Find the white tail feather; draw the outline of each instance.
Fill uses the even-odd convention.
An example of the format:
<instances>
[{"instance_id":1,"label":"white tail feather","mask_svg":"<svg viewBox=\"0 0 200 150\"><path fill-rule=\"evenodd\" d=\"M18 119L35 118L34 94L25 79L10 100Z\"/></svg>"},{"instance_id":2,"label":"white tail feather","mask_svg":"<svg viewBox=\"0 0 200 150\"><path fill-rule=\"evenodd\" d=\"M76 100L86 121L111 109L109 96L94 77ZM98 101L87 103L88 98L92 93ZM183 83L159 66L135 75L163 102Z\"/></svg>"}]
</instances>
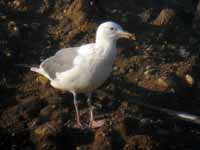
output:
<instances>
[{"instance_id":1,"label":"white tail feather","mask_svg":"<svg viewBox=\"0 0 200 150\"><path fill-rule=\"evenodd\" d=\"M31 67L30 70L35 72L40 73L39 71L41 69L36 67Z\"/></svg>"},{"instance_id":2,"label":"white tail feather","mask_svg":"<svg viewBox=\"0 0 200 150\"><path fill-rule=\"evenodd\" d=\"M51 79L47 73L42 69L44 68L39 67L41 68L35 67L31 67L30 70L34 72L38 73L46 77L47 79L51 80Z\"/></svg>"}]
</instances>

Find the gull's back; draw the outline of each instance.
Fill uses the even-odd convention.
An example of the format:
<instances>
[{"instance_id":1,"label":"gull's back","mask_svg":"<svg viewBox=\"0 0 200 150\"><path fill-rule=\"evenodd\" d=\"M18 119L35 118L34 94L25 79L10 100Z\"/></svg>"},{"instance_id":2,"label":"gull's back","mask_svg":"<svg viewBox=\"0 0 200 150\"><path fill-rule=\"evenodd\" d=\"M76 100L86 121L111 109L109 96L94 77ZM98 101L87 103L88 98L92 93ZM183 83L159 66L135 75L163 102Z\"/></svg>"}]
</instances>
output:
<instances>
[{"instance_id":1,"label":"gull's back","mask_svg":"<svg viewBox=\"0 0 200 150\"><path fill-rule=\"evenodd\" d=\"M73 47L75 48L68 48L59 50L55 55L48 58L44 61L41 63L40 67L47 73L51 80L56 78L56 73L59 73L72 69L74 65L74 60L78 54L78 47Z\"/></svg>"},{"instance_id":2,"label":"gull's back","mask_svg":"<svg viewBox=\"0 0 200 150\"><path fill-rule=\"evenodd\" d=\"M70 70L73 69L73 68L75 64L75 60L76 60L78 56L80 60L80 54L78 54L84 50L81 49L85 49L85 54L90 53L90 50L92 50L93 44L88 44L80 47L64 48L55 53L56 54L46 59L41 63L39 68L33 67L30 69L33 71L43 75L49 79L50 80L56 80L57 76L55 76L59 73L65 72ZM76 64L77 66L77 63Z\"/></svg>"}]
</instances>

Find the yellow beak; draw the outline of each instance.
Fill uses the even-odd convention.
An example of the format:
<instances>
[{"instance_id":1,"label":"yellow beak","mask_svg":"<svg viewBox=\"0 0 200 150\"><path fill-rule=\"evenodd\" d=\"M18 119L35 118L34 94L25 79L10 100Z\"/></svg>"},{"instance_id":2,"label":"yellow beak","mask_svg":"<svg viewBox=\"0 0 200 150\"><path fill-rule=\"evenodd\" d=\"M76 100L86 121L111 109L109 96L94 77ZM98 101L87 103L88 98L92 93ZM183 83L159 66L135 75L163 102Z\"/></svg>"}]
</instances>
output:
<instances>
[{"instance_id":1,"label":"yellow beak","mask_svg":"<svg viewBox=\"0 0 200 150\"><path fill-rule=\"evenodd\" d=\"M135 35L128 32L126 32L122 31L124 32L119 32L119 36L122 38L126 38L132 40L136 40L136 39Z\"/></svg>"}]
</instances>

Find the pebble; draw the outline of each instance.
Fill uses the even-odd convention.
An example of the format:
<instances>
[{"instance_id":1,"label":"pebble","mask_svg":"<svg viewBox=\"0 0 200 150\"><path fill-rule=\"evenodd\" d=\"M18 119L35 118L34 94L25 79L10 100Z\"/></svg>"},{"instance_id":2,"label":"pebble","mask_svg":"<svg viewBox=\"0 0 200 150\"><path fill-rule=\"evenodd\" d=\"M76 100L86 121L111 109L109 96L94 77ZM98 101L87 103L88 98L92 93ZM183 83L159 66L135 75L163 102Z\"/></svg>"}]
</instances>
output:
<instances>
[{"instance_id":1,"label":"pebble","mask_svg":"<svg viewBox=\"0 0 200 150\"><path fill-rule=\"evenodd\" d=\"M14 0L13 4L17 7L21 6L19 5L21 4L19 0Z\"/></svg>"},{"instance_id":2,"label":"pebble","mask_svg":"<svg viewBox=\"0 0 200 150\"><path fill-rule=\"evenodd\" d=\"M36 22L34 22L31 24L31 28L34 30L38 30L40 26L40 23Z\"/></svg>"},{"instance_id":3,"label":"pebble","mask_svg":"<svg viewBox=\"0 0 200 150\"><path fill-rule=\"evenodd\" d=\"M169 87L168 83L164 80L164 79L160 78L157 80L159 85L162 87Z\"/></svg>"},{"instance_id":4,"label":"pebble","mask_svg":"<svg viewBox=\"0 0 200 150\"><path fill-rule=\"evenodd\" d=\"M147 126L151 124L152 122L153 121L148 118L142 118L140 121L140 125L143 126Z\"/></svg>"},{"instance_id":5,"label":"pebble","mask_svg":"<svg viewBox=\"0 0 200 150\"><path fill-rule=\"evenodd\" d=\"M16 32L18 29L15 22L14 21L10 21L8 24L8 29L11 31Z\"/></svg>"},{"instance_id":6,"label":"pebble","mask_svg":"<svg viewBox=\"0 0 200 150\"><path fill-rule=\"evenodd\" d=\"M15 37L19 36L19 29L14 21L10 21L8 24L8 29L10 33L9 35L10 37L17 36Z\"/></svg>"},{"instance_id":7,"label":"pebble","mask_svg":"<svg viewBox=\"0 0 200 150\"><path fill-rule=\"evenodd\" d=\"M194 85L194 80L192 76L188 74L186 74L185 77L186 82L191 86Z\"/></svg>"},{"instance_id":8,"label":"pebble","mask_svg":"<svg viewBox=\"0 0 200 150\"><path fill-rule=\"evenodd\" d=\"M119 67L115 66L113 68L114 71L118 70L118 68Z\"/></svg>"},{"instance_id":9,"label":"pebble","mask_svg":"<svg viewBox=\"0 0 200 150\"><path fill-rule=\"evenodd\" d=\"M146 70L144 73L144 75L149 75L150 71L151 70Z\"/></svg>"},{"instance_id":10,"label":"pebble","mask_svg":"<svg viewBox=\"0 0 200 150\"><path fill-rule=\"evenodd\" d=\"M170 135L170 131L165 129L159 128L156 130L157 135L158 134L164 136Z\"/></svg>"},{"instance_id":11,"label":"pebble","mask_svg":"<svg viewBox=\"0 0 200 150\"><path fill-rule=\"evenodd\" d=\"M132 73L134 71L131 67L128 72L128 73Z\"/></svg>"},{"instance_id":12,"label":"pebble","mask_svg":"<svg viewBox=\"0 0 200 150\"><path fill-rule=\"evenodd\" d=\"M161 10L160 14L158 16L153 22L152 24L158 26L164 25L168 24L171 19L171 18L175 16L175 13L173 9L165 9Z\"/></svg>"},{"instance_id":13,"label":"pebble","mask_svg":"<svg viewBox=\"0 0 200 150\"><path fill-rule=\"evenodd\" d=\"M1 12L0 13L0 19L5 20L7 18L5 14Z\"/></svg>"},{"instance_id":14,"label":"pebble","mask_svg":"<svg viewBox=\"0 0 200 150\"><path fill-rule=\"evenodd\" d=\"M36 79L36 82L38 82L44 85L48 84L49 80L46 78L42 76L38 76Z\"/></svg>"},{"instance_id":15,"label":"pebble","mask_svg":"<svg viewBox=\"0 0 200 150\"><path fill-rule=\"evenodd\" d=\"M5 51L5 55L8 57L12 56L12 51Z\"/></svg>"},{"instance_id":16,"label":"pebble","mask_svg":"<svg viewBox=\"0 0 200 150\"><path fill-rule=\"evenodd\" d=\"M145 23L148 22L151 16L151 11L153 10L150 9L148 9L144 11L138 15L141 19L141 21Z\"/></svg>"},{"instance_id":17,"label":"pebble","mask_svg":"<svg viewBox=\"0 0 200 150\"><path fill-rule=\"evenodd\" d=\"M151 68L149 69L145 71L144 70L144 75L148 75L155 74L158 70L154 68Z\"/></svg>"},{"instance_id":18,"label":"pebble","mask_svg":"<svg viewBox=\"0 0 200 150\"><path fill-rule=\"evenodd\" d=\"M187 48L185 48L181 46L179 50L179 55L184 58L186 58L191 54L185 49Z\"/></svg>"}]
</instances>

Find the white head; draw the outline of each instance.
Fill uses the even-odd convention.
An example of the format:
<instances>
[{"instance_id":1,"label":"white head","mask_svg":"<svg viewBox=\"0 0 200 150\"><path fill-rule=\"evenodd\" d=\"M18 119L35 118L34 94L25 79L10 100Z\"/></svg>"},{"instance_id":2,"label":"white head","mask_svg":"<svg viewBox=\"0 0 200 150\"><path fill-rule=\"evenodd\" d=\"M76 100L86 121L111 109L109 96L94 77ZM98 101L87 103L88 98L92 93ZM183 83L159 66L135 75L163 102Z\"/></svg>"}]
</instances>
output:
<instances>
[{"instance_id":1,"label":"white head","mask_svg":"<svg viewBox=\"0 0 200 150\"><path fill-rule=\"evenodd\" d=\"M112 41L114 42L120 38L126 38L130 39L135 40L135 36L132 34L124 31L121 26L114 22L110 21L106 22L105 22L99 25L99 26L96 33L96 43L97 43L103 40L104 41Z\"/></svg>"}]
</instances>

